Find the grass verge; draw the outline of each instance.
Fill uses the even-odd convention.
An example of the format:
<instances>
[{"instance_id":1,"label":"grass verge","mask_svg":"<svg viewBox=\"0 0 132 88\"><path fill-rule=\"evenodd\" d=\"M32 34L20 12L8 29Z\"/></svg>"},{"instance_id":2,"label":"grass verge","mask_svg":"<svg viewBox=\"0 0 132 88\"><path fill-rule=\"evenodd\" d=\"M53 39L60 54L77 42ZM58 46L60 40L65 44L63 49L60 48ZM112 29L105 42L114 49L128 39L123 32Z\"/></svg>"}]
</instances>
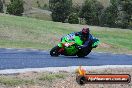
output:
<instances>
[{"instance_id":1,"label":"grass verge","mask_svg":"<svg viewBox=\"0 0 132 88\"><path fill-rule=\"evenodd\" d=\"M34 82L33 80L25 80L12 77L7 77L3 76L5 77L0 77L0 83L1 85L12 86L25 85L26 85L29 84L27 85L32 84L33 86Z\"/></svg>"},{"instance_id":2,"label":"grass verge","mask_svg":"<svg viewBox=\"0 0 132 88\"><path fill-rule=\"evenodd\" d=\"M47 74L49 75L45 74L39 77L40 82L41 81L50 81L51 82L56 79L64 79L65 77L65 75L63 74Z\"/></svg>"},{"instance_id":3,"label":"grass verge","mask_svg":"<svg viewBox=\"0 0 132 88\"><path fill-rule=\"evenodd\" d=\"M100 84L86 84L82 86L81 87L78 83L77 85L76 79L76 75L75 73L61 72L57 73L45 72L41 73L33 72L29 72L25 73L21 73L16 75L5 75L2 79L2 81L4 77L4 81L1 82L1 75L0 78L0 88L131 88L132 86L132 82L123 84L111 84L108 83L104 84L106 83ZM90 74L128 74L132 75L132 68L129 68L125 67L123 68L107 68L88 70L87 73ZM29 81L30 80L32 81Z\"/></svg>"},{"instance_id":4,"label":"grass verge","mask_svg":"<svg viewBox=\"0 0 132 88\"><path fill-rule=\"evenodd\" d=\"M58 73L47 73L49 72L41 73L34 73L30 72L32 73L25 73L14 75L1 75L0 78L0 85L10 86L15 87L15 86L28 85L35 85L39 84L48 85L46 84L42 84L45 83L50 83L58 79L64 79L66 76L66 74Z\"/></svg>"},{"instance_id":5,"label":"grass verge","mask_svg":"<svg viewBox=\"0 0 132 88\"><path fill-rule=\"evenodd\" d=\"M9 16L11 15L0 14L0 47L5 48L31 48L38 49L49 50L58 43L59 43L60 38L68 33L72 32L79 31L86 25L82 25L74 24L63 23L48 21L39 20L25 17ZM102 27L92 26L88 26L90 29L92 34L99 39L101 43L99 47L93 50L96 51L118 53L131 53L132 55L132 40L131 42L132 36L132 31L127 29L112 28Z\"/></svg>"}]
</instances>

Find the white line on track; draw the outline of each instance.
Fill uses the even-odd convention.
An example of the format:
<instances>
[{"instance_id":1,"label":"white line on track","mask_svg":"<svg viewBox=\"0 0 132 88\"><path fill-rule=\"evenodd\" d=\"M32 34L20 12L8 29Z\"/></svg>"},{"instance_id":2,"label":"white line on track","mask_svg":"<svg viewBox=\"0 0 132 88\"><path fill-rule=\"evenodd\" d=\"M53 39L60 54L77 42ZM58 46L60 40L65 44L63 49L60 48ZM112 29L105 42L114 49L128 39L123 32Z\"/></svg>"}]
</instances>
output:
<instances>
[{"instance_id":1,"label":"white line on track","mask_svg":"<svg viewBox=\"0 0 132 88\"><path fill-rule=\"evenodd\" d=\"M47 72L45 71L52 72L58 72L62 71L71 72L75 72L75 70L80 66L72 66L68 67L53 67L39 68L32 68L18 69L10 69L0 70L0 74L15 74L19 73L32 72ZM82 68L86 69L88 71L101 69L110 68L132 68L132 65L104 65L102 66L82 66Z\"/></svg>"}]
</instances>

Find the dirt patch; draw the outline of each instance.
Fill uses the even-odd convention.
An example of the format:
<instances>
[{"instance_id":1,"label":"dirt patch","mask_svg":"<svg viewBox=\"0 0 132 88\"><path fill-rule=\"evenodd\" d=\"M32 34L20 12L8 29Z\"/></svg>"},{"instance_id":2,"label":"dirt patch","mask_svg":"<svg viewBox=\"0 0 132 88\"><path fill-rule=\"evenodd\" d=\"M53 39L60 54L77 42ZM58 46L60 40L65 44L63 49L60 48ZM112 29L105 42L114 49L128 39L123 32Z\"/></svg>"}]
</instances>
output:
<instances>
[{"instance_id":1,"label":"dirt patch","mask_svg":"<svg viewBox=\"0 0 132 88\"><path fill-rule=\"evenodd\" d=\"M39 73L37 72L25 72L27 73L22 73L17 75L18 78L33 78L39 75Z\"/></svg>"},{"instance_id":2,"label":"dirt patch","mask_svg":"<svg viewBox=\"0 0 132 88\"><path fill-rule=\"evenodd\" d=\"M111 48L112 46L112 45L105 43L101 43L101 45L100 43L98 47L101 48Z\"/></svg>"}]
</instances>

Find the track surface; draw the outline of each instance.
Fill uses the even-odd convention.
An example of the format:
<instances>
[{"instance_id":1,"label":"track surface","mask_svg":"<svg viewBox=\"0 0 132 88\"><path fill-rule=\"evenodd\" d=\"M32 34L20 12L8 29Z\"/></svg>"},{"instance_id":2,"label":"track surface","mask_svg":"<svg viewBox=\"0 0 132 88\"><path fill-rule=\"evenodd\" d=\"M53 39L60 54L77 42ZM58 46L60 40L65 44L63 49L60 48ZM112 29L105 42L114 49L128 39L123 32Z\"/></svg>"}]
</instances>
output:
<instances>
[{"instance_id":1,"label":"track surface","mask_svg":"<svg viewBox=\"0 0 132 88\"><path fill-rule=\"evenodd\" d=\"M109 65L132 65L132 55L115 54L105 53L93 53L95 52L90 53L87 57L83 58L71 57L63 56L55 57L51 57L47 51L34 50L18 49L7 49L1 48L0 51L0 70L7 69L13 69L30 68L35 68L52 67L59 67L76 66L81 66L79 65L86 66L92 66Z\"/></svg>"}]
</instances>

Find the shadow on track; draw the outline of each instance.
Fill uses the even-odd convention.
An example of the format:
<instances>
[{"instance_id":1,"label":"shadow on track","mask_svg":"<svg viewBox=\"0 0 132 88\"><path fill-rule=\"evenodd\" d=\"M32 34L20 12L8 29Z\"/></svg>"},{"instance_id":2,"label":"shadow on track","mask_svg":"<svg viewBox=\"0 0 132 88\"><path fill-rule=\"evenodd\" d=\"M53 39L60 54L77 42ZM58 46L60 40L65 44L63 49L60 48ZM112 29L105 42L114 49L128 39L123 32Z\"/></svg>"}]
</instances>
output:
<instances>
[{"instance_id":1,"label":"shadow on track","mask_svg":"<svg viewBox=\"0 0 132 88\"><path fill-rule=\"evenodd\" d=\"M51 57L56 59L58 58L59 59L96 59L94 58L89 56L82 58L80 58L76 56L60 56L56 57Z\"/></svg>"}]
</instances>

